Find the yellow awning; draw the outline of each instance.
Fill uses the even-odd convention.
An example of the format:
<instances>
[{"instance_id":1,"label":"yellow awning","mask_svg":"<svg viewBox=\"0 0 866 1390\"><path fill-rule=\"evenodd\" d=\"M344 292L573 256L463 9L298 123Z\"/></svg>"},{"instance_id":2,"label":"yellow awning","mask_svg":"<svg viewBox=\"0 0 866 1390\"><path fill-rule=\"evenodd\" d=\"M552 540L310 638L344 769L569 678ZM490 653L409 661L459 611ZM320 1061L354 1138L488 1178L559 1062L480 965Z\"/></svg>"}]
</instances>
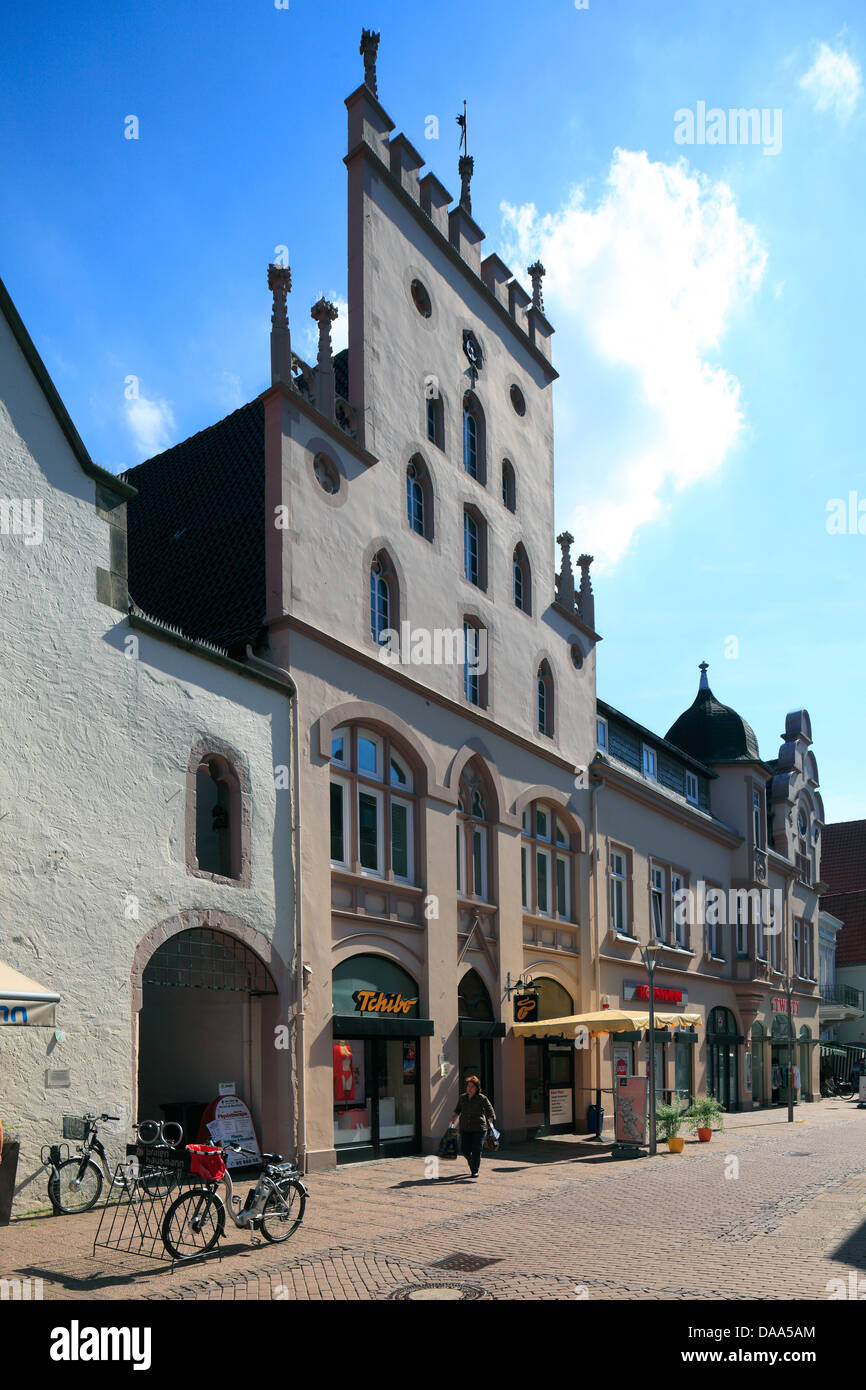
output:
<instances>
[{"instance_id":1,"label":"yellow awning","mask_svg":"<svg viewBox=\"0 0 866 1390\"><path fill-rule=\"evenodd\" d=\"M45 988L4 963L0 962L0 1024L55 1026L54 1007L60 999L59 995Z\"/></svg>"},{"instance_id":2,"label":"yellow awning","mask_svg":"<svg viewBox=\"0 0 866 1390\"><path fill-rule=\"evenodd\" d=\"M649 1028L649 1011L635 1012L614 1009L611 1009L530 1023L514 1023L513 1033L519 1036L576 1035L579 1029L586 1029L592 1036L630 1031L643 1031ZM699 1013L673 1013L656 1010L654 1016L655 1028L666 1028L702 1026L704 1021Z\"/></svg>"}]
</instances>

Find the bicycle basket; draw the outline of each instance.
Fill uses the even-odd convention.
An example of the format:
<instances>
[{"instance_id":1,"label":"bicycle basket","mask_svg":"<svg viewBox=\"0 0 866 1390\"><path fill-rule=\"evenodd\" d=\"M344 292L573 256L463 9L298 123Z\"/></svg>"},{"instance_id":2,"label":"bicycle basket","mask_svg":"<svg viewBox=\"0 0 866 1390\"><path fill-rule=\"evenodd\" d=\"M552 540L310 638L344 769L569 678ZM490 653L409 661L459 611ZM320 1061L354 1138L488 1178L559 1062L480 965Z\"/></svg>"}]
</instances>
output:
<instances>
[{"instance_id":1,"label":"bicycle basket","mask_svg":"<svg viewBox=\"0 0 866 1390\"><path fill-rule=\"evenodd\" d=\"M220 1181L225 1176L226 1168L221 1149L217 1147L204 1145L188 1145L185 1150L189 1158L189 1171L191 1175L212 1182Z\"/></svg>"},{"instance_id":2,"label":"bicycle basket","mask_svg":"<svg viewBox=\"0 0 866 1390\"><path fill-rule=\"evenodd\" d=\"M82 1141L87 1137L88 1122L84 1118L80 1117L64 1115L62 1119L62 1135L65 1140Z\"/></svg>"}]
</instances>

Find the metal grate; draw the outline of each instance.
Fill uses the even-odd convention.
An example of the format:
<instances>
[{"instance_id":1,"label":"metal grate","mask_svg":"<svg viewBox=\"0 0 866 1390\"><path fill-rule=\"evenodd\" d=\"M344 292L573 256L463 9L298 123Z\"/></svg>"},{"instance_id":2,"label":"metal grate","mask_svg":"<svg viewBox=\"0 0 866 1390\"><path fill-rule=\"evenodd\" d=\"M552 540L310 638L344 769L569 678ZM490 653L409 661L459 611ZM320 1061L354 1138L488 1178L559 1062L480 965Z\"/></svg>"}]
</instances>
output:
<instances>
[{"instance_id":1,"label":"metal grate","mask_svg":"<svg viewBox=\"0 0 866 1390\"><path fill-rule=\"evenodd\" d=\"M474 1272L492 1264L501 1262L501 1257L483 1257L461 1252L457 1252L433 1263L430 1267L465 1272Z\"/></svg>"},{"instance_id":2,"label":"metal grate","mask_svg":"<svg viewBox=\"0 0 866 1390\"><path fill-rule=\"evenodd\" d=\"M264 963L245 945L222 932L209 928L197 928L177 934L157 949L143 972L143 983L180 988L194 988L242 992L259 995L277 993L276 987Z\"/></svg>"}]
</instances>

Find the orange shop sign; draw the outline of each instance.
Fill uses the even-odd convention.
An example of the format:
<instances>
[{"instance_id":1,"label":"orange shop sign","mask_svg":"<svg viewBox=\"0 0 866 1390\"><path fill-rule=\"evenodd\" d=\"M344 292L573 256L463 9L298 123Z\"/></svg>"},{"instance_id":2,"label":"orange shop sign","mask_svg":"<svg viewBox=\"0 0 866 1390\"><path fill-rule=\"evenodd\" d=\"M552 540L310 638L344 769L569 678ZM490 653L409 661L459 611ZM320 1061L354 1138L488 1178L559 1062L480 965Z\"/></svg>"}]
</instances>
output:
<instances>
[{"instance_id":1,"label":"orange shop sign","mask_svg":"<svg viewBox=\"0 0 866 1390\"><path fill-rule=\"evenodd\" d=\"M404 998L401 992L395 991L387 993L376 989L357 990L352 996L357 1012L364 1014L379 1013L408 1015L418 1002L417 998Z\"/></svg>"}]
</instances>

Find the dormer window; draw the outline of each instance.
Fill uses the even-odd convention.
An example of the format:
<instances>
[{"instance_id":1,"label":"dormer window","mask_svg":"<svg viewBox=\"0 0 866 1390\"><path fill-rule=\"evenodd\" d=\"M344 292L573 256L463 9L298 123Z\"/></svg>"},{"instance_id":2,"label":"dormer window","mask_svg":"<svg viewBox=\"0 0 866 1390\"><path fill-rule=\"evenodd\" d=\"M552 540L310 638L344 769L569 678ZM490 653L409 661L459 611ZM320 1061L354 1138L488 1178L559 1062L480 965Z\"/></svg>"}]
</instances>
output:
<instances>
[{"instance_id":1,"label":"dormer window","mask_svg":"<svg viewBox=\"0 0 866 1390\"><path fill-rule=\"evenodd\" d=\"M657 765L656 750L644 744L642 750L642 765L644 775L655 780L657 777Z\"/></svg>"},{"instance_id":2,"label":"dormer window","mask_svg":"<svg viewBox=\"0 0 866 1390\"><path fill-rule=\"evenodd\" d=\"M685 795L688 802L697 805L698 801L698 780L696 774L686 771L685 774Z\"/></svg>"}]
</instances>

